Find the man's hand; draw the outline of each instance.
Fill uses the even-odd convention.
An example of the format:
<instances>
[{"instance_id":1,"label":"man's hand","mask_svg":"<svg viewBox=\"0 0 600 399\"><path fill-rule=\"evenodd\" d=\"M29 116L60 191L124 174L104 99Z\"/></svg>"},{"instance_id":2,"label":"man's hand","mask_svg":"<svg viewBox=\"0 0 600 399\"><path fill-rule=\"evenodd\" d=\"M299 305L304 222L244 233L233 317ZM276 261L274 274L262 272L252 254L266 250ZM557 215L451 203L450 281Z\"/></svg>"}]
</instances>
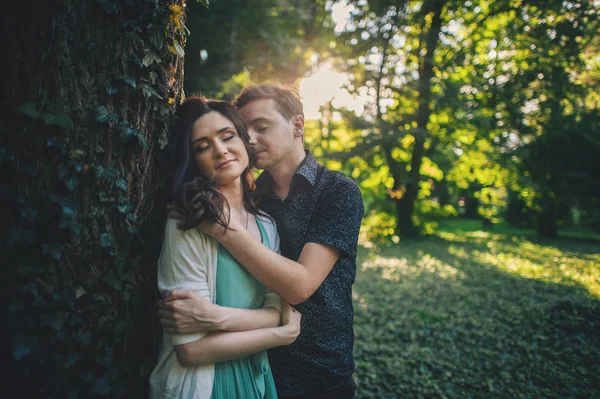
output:
<instances>
[{"instance_id":1,"label":"man's hand","mask_svg":"<svg viewBox=\"0 0 600 399\"><path fill-rule=\"evenodd\" d=\"M227 230L222 226L217 223L212 224L204 222L198 226L202 232L209 235L218 241L227 233ZM231 218L229 222L228 229L234 230L241 229L246 229L237 219Z\"/></svg>"},{"instance_id":2,"label":"man's hand","mask_svg":"<svg viewBox=\"0 0 600 399\"><path fill-rule=\"evenodd\" d=\"M206 298L200 296L190 291L182 291L174 290L157 305L160 322L165 332L169 333L186 334L215 331L221 329L223 321L218 306L213 304Z\"/></svg>"},{"instance_id":3,"label":"man's hand","mask_svg":"<svg viewBox=\"0 0 600 399\"><path fill-rule=\"evenodd\" d=\"M288 302L282 301L281 321L282 325L280 328L284 331L284 344L288 345L294 342L300 333L301 327L301 314L291 306Z\"/></svg>"}]
</instances>

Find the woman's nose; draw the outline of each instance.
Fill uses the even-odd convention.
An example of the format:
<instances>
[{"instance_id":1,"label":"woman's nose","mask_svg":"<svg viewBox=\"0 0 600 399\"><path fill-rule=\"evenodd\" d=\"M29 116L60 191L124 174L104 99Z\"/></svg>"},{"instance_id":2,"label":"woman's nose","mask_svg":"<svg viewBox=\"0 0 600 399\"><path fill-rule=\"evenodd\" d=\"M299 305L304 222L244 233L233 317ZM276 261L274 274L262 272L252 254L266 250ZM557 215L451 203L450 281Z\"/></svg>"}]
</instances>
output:
<instances>
[{"instance_id":1,"label":"woman's nose","mask_svg":"<svg viewBox=\"0 0 600 399\"><path fill-rule=\"evenodd\" d=\"M217 158L222 156L228 153L228 150L226 146L222 143L216 143L214 147L215 151L215 155Z\"/></svg>"}]
</instances>

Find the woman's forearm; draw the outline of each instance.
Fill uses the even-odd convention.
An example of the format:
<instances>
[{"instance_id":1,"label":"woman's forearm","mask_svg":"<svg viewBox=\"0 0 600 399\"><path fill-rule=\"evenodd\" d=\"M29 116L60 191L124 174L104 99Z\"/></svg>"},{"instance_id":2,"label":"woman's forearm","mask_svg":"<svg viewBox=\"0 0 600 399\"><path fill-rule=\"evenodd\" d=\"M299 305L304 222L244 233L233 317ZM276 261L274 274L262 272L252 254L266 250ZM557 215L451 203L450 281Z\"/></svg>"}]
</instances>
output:
<instances>
[{"instance_id":1,"label":"woman's forearm","mask_svg":"<svg viewBox=\"0 0 600 399\"><path fill-rule=\"evenodd\" d=\"M202 338L189 344L175 346L175 351L179 362L182 366L189 367L209 365L240 358L245 357L263 350L269 349L277 346L288 345L294 342L299 332L297 328L288 325L280 327L265 328L247 331L233 332L227 332L217 331L209 333Z\"/></svg>"},{"instance_id":2,"label":"woman's forearm","mask_svg":"<svg viewBox=\"0 0 600 399\"><path fill-rule=\"evenodd\" d=\"M280 312L274 308L264 308L251 310L246 309L222 307L218 310L222 312L222 320L220 330L229 331L244 331L264 328L275 327L279 326L280 322Z\"/></svg>"}]
</instances>

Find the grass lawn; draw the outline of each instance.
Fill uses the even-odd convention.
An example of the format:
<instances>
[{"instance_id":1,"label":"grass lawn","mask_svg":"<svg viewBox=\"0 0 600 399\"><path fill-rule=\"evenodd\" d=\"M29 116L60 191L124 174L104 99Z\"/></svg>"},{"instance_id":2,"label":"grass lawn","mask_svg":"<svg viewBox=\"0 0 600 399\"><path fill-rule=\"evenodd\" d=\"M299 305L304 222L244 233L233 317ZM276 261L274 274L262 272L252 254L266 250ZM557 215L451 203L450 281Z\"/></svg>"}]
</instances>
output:
<instances>
[{"instance_id":1,"label":"grass lawn","mask_svg":"<svg viewBox=\"0 0 600 399\"><path fill-rule=\"evenodd\" d=\"M445 223L436 236L377 249L361 249L354 288L355 316L355 347L357 398L600 398L600 240L594 235L582 238L580 233L554 240L538 240L529 231L503 228L481 231L479 226L463 222Z\"/></svg>"}]
</instances>

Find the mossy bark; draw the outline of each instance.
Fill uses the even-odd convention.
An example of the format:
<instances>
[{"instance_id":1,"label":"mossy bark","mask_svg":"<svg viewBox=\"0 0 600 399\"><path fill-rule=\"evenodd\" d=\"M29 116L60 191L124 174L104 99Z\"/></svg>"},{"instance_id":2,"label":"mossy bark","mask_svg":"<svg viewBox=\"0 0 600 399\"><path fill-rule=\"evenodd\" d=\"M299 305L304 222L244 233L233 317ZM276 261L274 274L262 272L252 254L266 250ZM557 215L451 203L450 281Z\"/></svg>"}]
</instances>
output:
<instances>
[{"instance_id":1,"label":"mossy bark","mask_svg":"<svg viewBox=\"0 0 600 399\"><path fill-rule=\"evenodd\" d=\"M160 244L165 202L161 194L165 181L163 155L168 137L167 127L174 106L183 96L183 58L179 47L185 43L181 0L70 0L12 1L3 7L4 71L0 89L3 99L0 147L3 236L1 256L6 274L0 286L9 317L2 331L3 377L25 397L109 396L146 397L147 375L153 366L158 326L154 313L156 258Z\"/></svg>"}]
</instances>

